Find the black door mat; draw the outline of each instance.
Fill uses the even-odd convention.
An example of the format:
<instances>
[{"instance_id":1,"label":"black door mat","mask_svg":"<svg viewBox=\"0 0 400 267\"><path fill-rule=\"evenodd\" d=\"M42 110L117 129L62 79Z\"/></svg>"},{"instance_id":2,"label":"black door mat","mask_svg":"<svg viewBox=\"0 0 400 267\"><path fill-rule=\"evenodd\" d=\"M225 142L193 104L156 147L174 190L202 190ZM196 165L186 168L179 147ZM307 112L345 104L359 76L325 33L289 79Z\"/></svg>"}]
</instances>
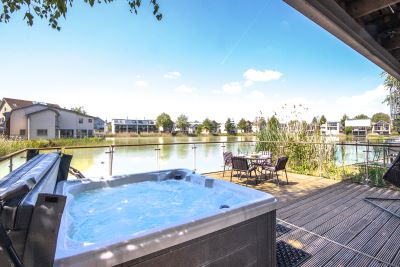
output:
<instances>
[{"instance_id":1,"label":"black door mat","mask_svg":"<svg viewBox=\"0 0 400 267\"><path fill-rule=\"evenodd\" d=\"M307 260L312 255L300 249L298 249L283 241L278 241L276 244L277 254L276 252L277 266L280 267L292 267L299 266Z\"/></svg>"},{"instance_id":2,"label":"black door mat","mask_svg":"<svg viewBox=\"0 0 400 267\"><path fill-rule=\"evenodd\" d=\"M280 237L280 236L285 234L292 230L292 229L281 224L276 224L276 237Z\"/></svg>"}]
</instances>

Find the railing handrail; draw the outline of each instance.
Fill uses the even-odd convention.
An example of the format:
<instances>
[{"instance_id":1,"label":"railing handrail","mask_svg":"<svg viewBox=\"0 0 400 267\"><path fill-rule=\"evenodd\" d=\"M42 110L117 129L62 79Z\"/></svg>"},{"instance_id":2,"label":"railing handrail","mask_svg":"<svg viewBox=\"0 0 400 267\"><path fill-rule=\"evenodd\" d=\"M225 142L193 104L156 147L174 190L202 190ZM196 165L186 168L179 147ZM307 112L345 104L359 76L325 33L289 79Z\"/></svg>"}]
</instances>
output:
<instances>
[{"instance_id":1,"label":"railing handrail","mask_svg":"<svg viewBox=\"0 0 400 267\"><path fill-rule=\"evenodd\" d=\"M326 145L333 146L337 145L346 146L362 146L379 147L400 148L400 143L388 142L390 143L381 143L361 142L355 141L357 142L309 142L301 141L303 142L285 141L271 141L249 140L239 140L235 141L208 141L186 142L159 143L130 144L116 144L94 145L72 146L60 146L50 147L32 148L28 148L22 149L4 156L0 156L0 162L4 161L29 150L37 150L41 151L50 150L57 150L80 149L84 149L105 148L114 147L112 148L123 147L132 147L155 146L185 145L194 145L217 144L224 144L247 143L264 143L287 144L305 144Z\"/></svg>"}]
</instances>

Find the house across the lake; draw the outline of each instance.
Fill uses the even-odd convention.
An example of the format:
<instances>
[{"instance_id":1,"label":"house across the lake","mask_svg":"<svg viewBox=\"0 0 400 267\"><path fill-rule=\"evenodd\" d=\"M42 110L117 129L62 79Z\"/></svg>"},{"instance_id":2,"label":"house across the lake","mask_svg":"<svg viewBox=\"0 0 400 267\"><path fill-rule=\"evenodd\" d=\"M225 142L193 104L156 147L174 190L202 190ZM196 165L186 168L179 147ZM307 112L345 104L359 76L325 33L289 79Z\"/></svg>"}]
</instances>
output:
<instances>
[{"instance_id":1,"label":"house across the lake","mask_svg":"<svg viewBox=\"0 0 400 267\"><path fill-rule=\"evenodd\" d=\"M157 132L158 130L155 123L155 120L137 119L112 119L111 124L112 132L113 134L122 133L135 133L148 132L146 133L153 132Z\"/></svg>"},{"instance_id":2,"label":"house across the lake","mask_svg":"<svg viewBox=\"0 0 400 267\"><path fill-rule=\"evenodd\" d=\"M372 124L372 133L378 134L381 135L390 135L391 133L391 124L387 122L383 121L379 121L377 122Z\"/></svg>"},{"instance_id":3,"label":"house across the lake","mask_svg":"<svg viewBox=\"0 0 400 267\"><path fill-rule=\"evenodd\" d=\"M56 104L26 100L7 98L3 98L0 104L0 123L4 130L5 135L12 138L31 139L50 139L66 137L71 138L80 138L93 136L94 124L95 117L83 114L78 112L63 108Z\"/></svg>"},{"instance_id":4,"label":"house across the lake","mask_svg":"<svg viewBox=\"0 0 400 267\"><path fill-rule=\"evenodd\" d=\"M336 135L340 134L341 130L341 123L339 122L328 121L320 126L320 131L321 135L327 135L325 136L332 135Z\"/></svg>"},{"instance_id":5,"label":"house across the lake","mask_svg":"<svg viewBox=\"0 0 400 267\"><path fill-rule=\"evenodd\" d=\"M353 120L346 120L345 123L345 127L351 127L353 136L367 136L369 131L371 130L371 120L369 119L355 119Z\"/></svg>"}]
</instances>

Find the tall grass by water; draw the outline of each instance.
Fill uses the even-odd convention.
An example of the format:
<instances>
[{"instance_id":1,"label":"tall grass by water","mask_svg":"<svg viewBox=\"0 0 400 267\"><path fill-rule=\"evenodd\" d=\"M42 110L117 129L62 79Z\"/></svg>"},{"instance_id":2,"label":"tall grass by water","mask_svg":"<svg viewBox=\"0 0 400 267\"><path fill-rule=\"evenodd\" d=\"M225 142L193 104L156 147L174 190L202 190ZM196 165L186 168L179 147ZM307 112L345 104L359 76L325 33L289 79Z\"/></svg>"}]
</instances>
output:
<instances>
[{"instance_id":1,"label":"tall grass by water","mask_svg":"<svg viewBox=\"0 0 400 267\"><path fill-rule=\"evenodd\" d=\"M307 124L296 121L288 125L288 127L282 129L277 122L272 121L268 122L267 126L258 134L259 141L256 147L257 151L266 150L272 152L273 160L282 155L289 156L288 166L288 170L297 173L309 175L318 176L335 179L345 179L360 175L360 170L359 166L353 165L342 165L338 164L336 150L340 148L332 141L319 135L318 131L310 131ZM344 158L345 148L342 147L342 155Z\"/></svg>"},{"instance_id":2,"label":"tall grass by water","mask_svg":"<svg viewBox=\"0 0 400 267\"><path fill-rule=\"evenodd\" d=\"M59 147L72 146L95 145L100 145L111 144L111 141L107 141L106 139L94 137L90 138L83 138L79 139L67 138L56 139L44 140L31 140L15 139L11 139L0 137L0 157L13 153L17 151L29 148L38 148Z\"/></svg>"}]
</instances>

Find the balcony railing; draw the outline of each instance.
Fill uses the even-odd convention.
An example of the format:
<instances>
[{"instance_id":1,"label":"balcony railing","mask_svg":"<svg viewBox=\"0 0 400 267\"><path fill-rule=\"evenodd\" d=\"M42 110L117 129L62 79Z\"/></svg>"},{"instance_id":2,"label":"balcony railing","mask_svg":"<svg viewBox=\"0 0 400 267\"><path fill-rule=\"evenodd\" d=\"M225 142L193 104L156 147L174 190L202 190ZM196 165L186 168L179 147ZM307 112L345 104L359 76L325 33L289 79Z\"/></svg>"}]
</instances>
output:
<instances>
[{"instance_id":1,"label":"balcony railing","mask_svg":"<svg viewBox=\"0 0 400 267\"><path fill-rule=\"evenodd\" d=\"M381 176L388 165L400 150L400 144L392 143L372 143L366 142L344 143L277 142L247 141L239 141L225 142L216 141L210 142L159 143L145 144L126 144L116 145L82 146L42 148L38 149L42 153L58 151L74 155L72 165L88 177L97 177L158 170L173 168L188 168L202 173L220 171L223 167L222 152L231 151L235 154L247 154L262 150L273 150L273 161L280 155L289 155L289 171L311 175L339 179L351 178L361 182L371 182L379 184ZM0 177L4 176L25 162L28 148L0 158Z\"/></svg>"}]
</instances>

